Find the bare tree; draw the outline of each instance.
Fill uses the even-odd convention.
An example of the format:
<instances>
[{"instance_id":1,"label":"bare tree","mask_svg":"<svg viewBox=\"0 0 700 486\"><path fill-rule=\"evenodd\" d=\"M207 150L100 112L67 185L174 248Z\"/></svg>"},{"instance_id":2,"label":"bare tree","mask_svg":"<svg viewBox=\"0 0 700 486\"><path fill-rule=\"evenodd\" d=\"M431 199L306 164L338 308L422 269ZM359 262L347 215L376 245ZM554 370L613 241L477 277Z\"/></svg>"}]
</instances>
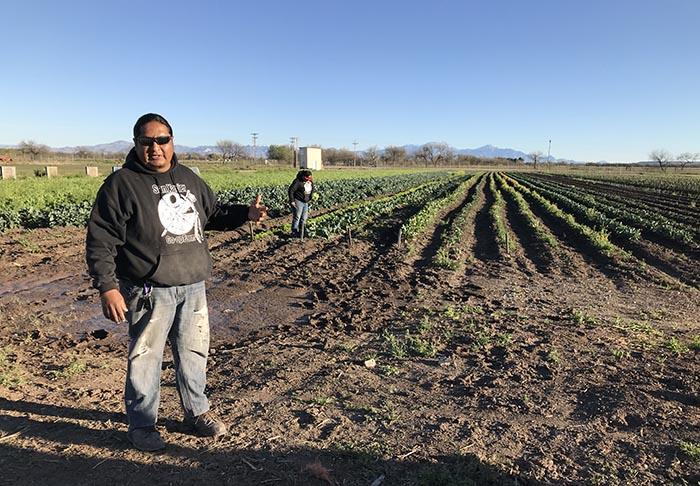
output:
<instances>
[{"instance_id":1,"label":"bare tree","mask_svg":"<svg viewBox=\"0 0 700 486\"><path fill-rule=\"evenodd\" d=\"M669 165L671 160L671 154L667 151L663 149L656 149L649 153L649 158L653 161L657 162L662 171L666 171L666 169Z\"/></svg>"},{"instance_id":2,"label":"bare tree","mask_svg":"<svg viewBox=\"0 0 700 486\"><path fill-rule=\"evenodd\" d=\"M683 169L688 165L700 159L700 153L683 152L677 156L681 169Z\"/></svg>"},{"instance_id":3,"label":"bare tree","mask_svg":"<svg viewBox=\"0 0 700 486\"><path fill-rule=\"evenodd\" d=\"M372 166L377 166L380 159L380 155L377 146L373 146L366 149L364 153L363 158L367 165L371 167Z\"/></svg>"},{"instance_id":4,"label":"bare tree","mask_svg":"<svg viewBox=\"0 0 700 486\"><path fill-rule=\"evenodd\" d=\"M239 161L237 160L245 159L249 155L246 147L238 143L234 142L232 147L231 156L234 161Z\"/></svg>"},{"instance_id":5,"label":"bare tree","mask_svg":"<svg viewBox=\"0 0 700 486\"><path fill-rule=\"evenodd\" d=\"M451 148L445 143L427 143L420 147L415 156L417 160L424 161L426 168L430 164L436 167L440 164L446 164L452 161L454 154Z\"/></svg>"},{"instance_id":6,"label":"bare tree","mask_svg":"<svg viewBox=\"0 0 700 486\"><path fill-rule=\"evenodd\" d=\"M540 151L533 151L528 154L528 156L533 162L533 166L536 170L538 161L543 157L543 153Z\"/></svg>"},{"instance_id":7,"label":"bare tree","mask_svg":"<svg viewBox=\"0 0 700 486\"><path fill-rule=\"evenodd\" d=\"M238 143L234 142L230 140L221 140L216 143L218 149L222 155L222 159L224 162L234 160L232 161L237 161L245 158L249 155L245 147Z\"/></svg>"},{"instance_id":8,"label":"bare tree","mask_svg":"<svg viewBox=\"0 0 700 486\"><path fill-rule=\"evenodd\" d=\"M220 140L216 142L217 149L221 152L222 156L222 160L225 162L233 159L232 155L234 146L234 142L230 140Z\"/></svg>"},{"instance_id":9,"label":"bare tree","mask_svg":"<svg viewBox=\"0 0 700 486\"><path fill-rule=\"evenodd\" d=\"M19 152L28 157L32 160L36 160L36 159L49 153L50 151L49 147L45 145L39 144L31 140L27 141L21 141L18 146Z\"/></svg>"},{"instance_id":10,"label":"bare tree","mask_svg":"<svg viewBox=\"0 0 700 486\"><path fill-rule=\"evenodd\" d=\"M393 146L387 146L384 151L383 159L389 164L394 164L398 165L402 164L405 160L407 155L405 148L401 147Z\"/></svg>"},{"instance_id":11,"label":"bare tree","mask_svg":"<svg viewBox=\"0 0 700 486\"><path fill-rule=\"evenodd\" d=\"M94 155L87 147L81 146L79 147L78 147L75 153L75 158L82 159L86 159L94 157Z\"/></svg>"}]
</instances>

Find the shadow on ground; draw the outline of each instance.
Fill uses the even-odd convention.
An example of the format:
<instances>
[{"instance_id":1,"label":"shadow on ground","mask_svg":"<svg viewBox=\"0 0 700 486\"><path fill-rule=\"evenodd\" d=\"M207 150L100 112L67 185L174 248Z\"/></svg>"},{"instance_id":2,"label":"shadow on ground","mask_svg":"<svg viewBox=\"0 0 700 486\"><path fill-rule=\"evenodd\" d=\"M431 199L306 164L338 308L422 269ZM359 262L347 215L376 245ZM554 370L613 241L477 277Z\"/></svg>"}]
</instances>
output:
<instances>
[{"instance_id":1,"label":"shadow on ground","mask_svg":"<svg viewBox=\"0 0 700 486\"><path fill-rule=\"evenodd\" d=\"M195 447L174 443L179 425L173 422L162 422L168 432L168 448L160 454L142 453L131 448L127 441L123 425L113 426L123 420L121 414L50 405L40 403L0 399L0 467L3 471L1 484L109 485L118 484L169 484L284 485L446 485L543 485L547 483L519 479L482 462L470 453L420 458L420 451L410 457L387 458L369 451L349 448L321 449L278 446L264 449L234 447L227 443L225 438L218 441L200 441ZM87 426L74 421L90 421Z\"/></svg>"}]
</instances>

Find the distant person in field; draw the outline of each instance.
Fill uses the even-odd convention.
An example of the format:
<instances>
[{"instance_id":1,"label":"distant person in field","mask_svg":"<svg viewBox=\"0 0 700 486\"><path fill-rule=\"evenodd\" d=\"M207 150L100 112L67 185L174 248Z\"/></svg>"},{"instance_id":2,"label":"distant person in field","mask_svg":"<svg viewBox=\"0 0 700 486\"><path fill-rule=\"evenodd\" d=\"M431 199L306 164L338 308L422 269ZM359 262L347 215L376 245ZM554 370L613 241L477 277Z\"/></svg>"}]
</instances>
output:
<instances>
[{"instance_id":1,"label":"distant person in field","mask_svg":"<svg viewBox=\"0 0 700 486\"><path fill-rule=\"evenodd\" d=\"M308 217L309 205L315 190L312 174L310 170L300 170L297 174L294 180L288 189L289 201L292 211L292 236L296 237L300 236L300 230L306 223Z\"/></svg>"},{"instance_id":2,"label":"distant person in field","mask_svg":"<svg viewBox=\"0 0 700 486\"><path fill-rule=\"evenodd\" d=\"M267 210L258 196L251 205L222 205L207 184L190 169L179 164L174 152L173 131L166 119L150 112L140 117L133 128L134 146L128 154L122 169L110 175L99 190L88 223L86 243L86 258L93 284L99 291L104 316L115 322L128 321L129 344L125 396L129 440L138 450L151 451L163 449L165 444L156 428L160 396L161 367L166 340L170 340L175 366L177 388L186 421L198 435L214 437L225 434L228 428L211 410L205 393L207 356L209 351L209 323L204 281L211 275L212 264L204 228L233 229L248 221L260 221L266 217Z\"/></svg>"}]
</instances>

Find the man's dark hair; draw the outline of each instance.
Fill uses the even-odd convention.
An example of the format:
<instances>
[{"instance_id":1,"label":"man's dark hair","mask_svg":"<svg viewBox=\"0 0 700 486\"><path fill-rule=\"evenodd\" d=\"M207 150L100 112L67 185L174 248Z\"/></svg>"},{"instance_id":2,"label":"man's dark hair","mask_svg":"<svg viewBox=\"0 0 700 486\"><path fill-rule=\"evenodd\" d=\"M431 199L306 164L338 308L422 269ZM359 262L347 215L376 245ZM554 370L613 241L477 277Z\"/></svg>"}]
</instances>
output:
<instances>
[{"instance_id":1,"label":"man's dark hair","mask_svg":"<svg viewBox=\"0 0 700 486\"><path fill-rule=\"evenodd\" d=\"M300 170L297 174L297 179L301 181L302 180L306 177L312 176L312 172L309 170Z\"/></svg>"},{"instance_id":2,"label":"man's dark hair","mask_svg":"<svg viewBox=\"0 0 700 486\"><path fill-rule=\"evenodd\" d=\"M141 116L136 122L134 126L133 131L134 138L140 137L142 127L146 124L152 121L158 122L164 125L168 128L170 136L173 136L173 131L171 126L167 120L162 116L158 114L152 113L148 113Z\"/></svg>"}]
</instances>

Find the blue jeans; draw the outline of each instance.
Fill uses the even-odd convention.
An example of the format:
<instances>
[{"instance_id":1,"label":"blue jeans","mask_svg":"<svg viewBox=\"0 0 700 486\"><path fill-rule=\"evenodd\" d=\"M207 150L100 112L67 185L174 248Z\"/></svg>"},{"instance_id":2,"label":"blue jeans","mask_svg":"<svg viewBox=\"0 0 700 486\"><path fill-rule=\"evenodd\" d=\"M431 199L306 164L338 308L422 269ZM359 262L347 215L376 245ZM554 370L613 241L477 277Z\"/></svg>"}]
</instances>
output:
<instances>
[{"instance_id":1,"label":"blue jeans","mask_svg":"<svg viewBox=\"0 0 700 486\"><path fill-rule=\"evenodd\" d=\"M162 363L166 340L170 340L176 373L176 384L183 410L188 417L194 417L209 410L209 402L204 393L206 382L206 365L209 347L209 321L204 282L170 287L152 287L152 306L143 305L143 287L122 282L121 289L128 307L127 317L130 338L125 391L125 404L130 429L156 425L160 396L160 383Z\"/></svg>"},{"instance_id":2,"label":"blue jeans","mask_svg":"<svg viewBox=\"0 0 700 486\"><path fill-rule=\"evenodd\" d=\"M292 231L297 232L300 230L300 223L304 226L308 217L309 204L307 202L303 202L299 200L294 200L295 208L292 215Z\"/></svg>"}]
</instances>

